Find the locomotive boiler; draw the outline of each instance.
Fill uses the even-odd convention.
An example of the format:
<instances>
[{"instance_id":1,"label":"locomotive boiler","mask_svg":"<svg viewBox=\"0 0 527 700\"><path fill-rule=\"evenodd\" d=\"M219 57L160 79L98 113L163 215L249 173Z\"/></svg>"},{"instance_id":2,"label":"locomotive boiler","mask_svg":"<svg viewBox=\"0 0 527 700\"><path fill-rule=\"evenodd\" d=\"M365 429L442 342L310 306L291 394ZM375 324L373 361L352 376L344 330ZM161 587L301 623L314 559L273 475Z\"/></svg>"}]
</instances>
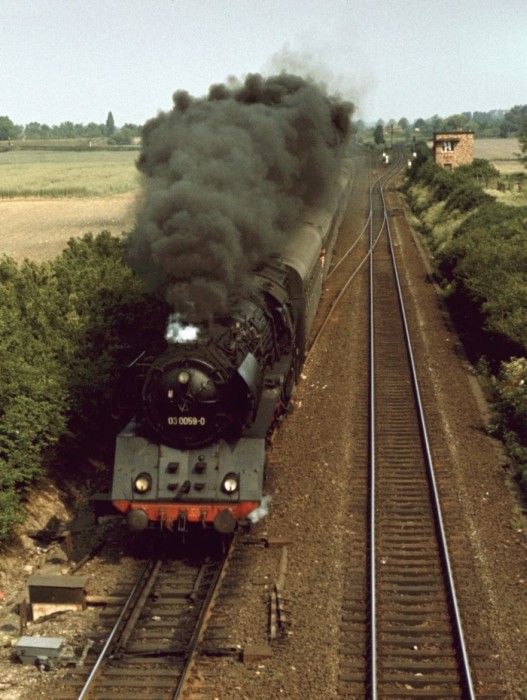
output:
<instances>
[{"instance_id":1,"label":"locomotive boiler","mask_svg":"<svg viewBox=\"0 0 527 700\"><path fill-rule=\"evenodd\" d=\"M304 213L301 221L286 239L279 255L270 257L254 271L252 290L234 303L228 315L216 315L206 323L190 326L182 324L177 314L168 319L163 350L154 354L145 352L122 373L117 392L118 403L130 409L134 417L117 436L111 498L114 507L124 515L131 530L139 531L154 527L183 532L194 526L213 527L220 533L231 533L239 523L250 523L263 499L268 436L287 408L307 350L308 339L351 186L351 163L345 158L334 190L325 207Z\"/></svg>"}]
</instances>

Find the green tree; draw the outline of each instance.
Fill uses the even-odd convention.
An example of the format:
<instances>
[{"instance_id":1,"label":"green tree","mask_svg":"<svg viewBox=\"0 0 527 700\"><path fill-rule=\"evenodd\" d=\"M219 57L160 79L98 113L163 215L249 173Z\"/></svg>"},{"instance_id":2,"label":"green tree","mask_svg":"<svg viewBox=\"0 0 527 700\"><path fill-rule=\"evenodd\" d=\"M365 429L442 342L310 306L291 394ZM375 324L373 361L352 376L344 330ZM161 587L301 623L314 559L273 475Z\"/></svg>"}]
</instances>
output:
<instances>
[{"instance_id":1,"label":"green tree","mask_svg":"<svg viewBox=\"0 0 527 700\"><path fill-rule=\"evenodd\" d=\"M41 127L40 132L42 140L43 139L47 139L51 138L52 132L52 128L46 124L42 124Z\"/></svg>"},{"instance_id":2,"label":"green tree","mask_svg":"<svg viewBox=\"0 0 527 700\"><path fill-rule=\"evenodd\" d=\"M527 119L527 105L516 105L507 112L504 116L504 128L508 134L517 133L521 131Z\"/></svg>"},{"instance_id":3,"label":"green tree","mask_svg":"<svg viewBox=\"0 0 527 700\"><path fill-rule=\"evenodd\" d=\"M523 486L527 489L527 359L523 357L512 357L510 361L502 362L499 372L494 382L493 421L491 427L493 434L502 439L506 444L508 453L522 478Z\"/></svg>"},{"instance_id":4,"label":"green tree","mask_svg":"<svg viewBox=\"0 0 527 700\"><path fill-rule=\"evenodd\" d=\"M75 138L76 132L75 126L72 121L67 121L61 123L58 127L54 126L52 129L54 137L59 138L68 139Z\"/></svg>"},{"instance_id":5,"label":"green tree","mask_svg":"<svg viewBox=\"0 0 527 700\"><path fill-rule=\"evenodd\" d=\"M84 126L84 131L83 135L88 138L93 138L103 136L105 133L105 126L101 124L97 124L93 122L89 122L85 128Z\"/></svg>"},{"instance_id":6,"label":"green tree","mask_svg":"<svg viewBox=\"0 0 527 700\"><path fill-rule=\"evenodd\" d=\"M0 116L0 140L7 140L16 139L20 137L22 130L20 126L15 125L9 117L5 116Z\"/></svg>"},{"instance_id":7,"label":"green tree","mask_svg":"<svg viewBox=\"0 0 527 700\"><path fill-rule=\"evenodd\" d=\"M527 169L527 115L524 123L518 135L518 139L521 147L521 151L523 154L522 159Z\"/></svg>"},{"instance_id":8,"label":"green tree","mask_svg":"<svg viewBox=\"0 0 527 700\"><path fill-rule=\"evenodd\" d=\"M50 265L25 262L19 268L11 259L5 258L0 263L0 290L2 305L0 309L0 393L2 397L0 408L0 491L2 495L0 513L0 539L6 537L12 522L19 518L21 497L33 479L43 471L46 453L57 443L66 426L65 414L68 404L60 369L60 361L47 313L48 305L58 305Z\"/></svg>"},{"instance_id":9,"label":"green tree","mask_svg":"<svg viewBox=\"0 0 527 700\"><path fill-rule=\"evenodd\" d=\"M366 131L366 125L364 121L360 119L354 123L356 132Z\"/></svg>"},{"instance_id":10,"label":"green tree","mask_svg":"<svg viewBox=\"0 0 527 700\"><path fill-rule=\"evenodd\" d=\"M114 429L109 415L115 377L121 367L132 359L137 348L148 348L155 333L162 329L168 309L163 301L144 296L141 282L124 262L124 244L105 231L96 237L88 234L82 239L71 240L64 252L53 261L44 263L25 262L18 265L9 258L0 259L0 412L0 540L7 536L12 526L21 516L21 500L34 479L60 454L71 456L76 448L93 449L93 445L110 445Z\"/></svg>"},{"instance_id":11,"label":"green tree","mask_svg":"<svg viewBox=\"0 0 527 700\"><path fill-rule=\"evenodd\" d=\"M25 126L24 131L26 138L31 139L38 139L42 138L42 125L37 122L31 122Z\"/></svg>"},{"instance_id":12,"label":"green tree","mask_svg":"<svg viewBox=\"0 0 527 700\"><path fill-rule=\"evenodd\" d=\"M407 134L409 134L410 130L410 124L408 119L404 117L401 117L397 123L401 130Z\"/></svg>"},{"instance_id":13,"label":"green tree","mask_svg":"<svg viewBox=\"0 0 527 700\"><path fill-rule=\"evenodd\" d=\"M132 137L140 137L141 135L142 127L138 125L130 123L125 123L121 129L125 129L129 131Z\"/></svg>"},{"instance_id":14,"label":"green tree","mask_svg":"<svg viewBox=\"0 0 527 700\"><path fill-rule=\"evenodd\" d=\"M443 123L442 130L447 131L458 131L456 130L474 131L478 131L478 124L467 117L468 112L467 113L459 114L452 115L446 118Z\"/></svg>"},{"instance_id":15,"label":"green tree","mask_svg":"<svg viewBox=\"0 0 527 700\"><path fill-rule=\"evenodd\" d=\"M108 139L109 143L117 145L128 145L132 143L132 139L133 135L131 131L125 127L124 127L115 132L115 133L112 137Z\"/></svg>"},{"instance_id":16,"label":"green tree","mask_svg":"<svg viewBox=\"0 0 527 700\"><path fill-rule=\"evenodd\" d=\"M373 132L373 135L374 143L378 145L383 144L384 144L384 129L382 124L377 124Z\"/></svg>"},{"instance_id":17,"label":"green tree","mask_svg":"<svg viewBox=\"0 0 527 700\"><path fill-rule=\"evenodd\" d=\"M108 114L106 121L105 129L106 131L106 135L109 137L113 136L115 131L115 124L113 115L111 111Z\"/></svg>"},{"instance_id":18,"label":"green tree","mask_svg":"<svg viewBox=\"0 0 527 700\"><path fill-rule=\"evenodd\" d=\"M480 207L458 228L455 236L441 254L441 267L444 273L453 278L479 310L487 329L513 341L527 350L527 248L525 244L525 223L527 216L527 208L511 207L492 201Z\"/></svg>"}]
</instances>

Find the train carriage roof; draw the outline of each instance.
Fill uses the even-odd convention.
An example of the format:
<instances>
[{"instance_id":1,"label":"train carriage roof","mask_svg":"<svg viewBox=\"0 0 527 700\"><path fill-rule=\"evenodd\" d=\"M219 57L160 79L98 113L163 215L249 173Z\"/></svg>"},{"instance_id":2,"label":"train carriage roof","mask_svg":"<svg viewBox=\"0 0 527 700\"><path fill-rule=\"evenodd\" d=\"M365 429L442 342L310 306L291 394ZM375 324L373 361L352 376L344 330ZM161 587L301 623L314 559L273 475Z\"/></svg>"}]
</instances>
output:
<instances>
[{"instance_id":1,"label":"train carriage roof","mask_svg":"<svg viewBox=\"0 0 527 700\"><path fill-rule=\"evenodd\" d=\"M295 228L287 239L282 250L281 259L283 263L295 272L302 284L311 274L314 264L318 264L320 253L323 246L323 233L320 227L310 222L303 222Z\"/></svg>"},{"instance_id":2,"label":"train carriage roof","mask_svg":"<svg viewBox=\"0 0 527 700\"><path fill-rule=\"evenodd\" d=\"M285 241L280 256L282 262L296 273L297 281L293 280L295 286L300 283L303 288L304 281L309 278L315 265L319 264L321 252L326 246L326 242L330 237L334 224L340 225L340 222L349 191L352 173L351 161L346 158L341 163L340 170L333 191L324 206L316 208L307 208L303 213L299 221Z\"/></svg>"}]
</instances>

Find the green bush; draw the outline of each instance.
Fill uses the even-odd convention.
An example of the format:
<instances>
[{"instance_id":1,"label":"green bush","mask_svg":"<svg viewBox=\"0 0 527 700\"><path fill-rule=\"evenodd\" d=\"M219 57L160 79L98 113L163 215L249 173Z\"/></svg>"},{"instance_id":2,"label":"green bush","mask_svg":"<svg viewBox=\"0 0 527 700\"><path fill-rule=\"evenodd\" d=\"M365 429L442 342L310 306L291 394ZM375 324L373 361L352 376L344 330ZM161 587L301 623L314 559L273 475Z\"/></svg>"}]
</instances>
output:
<instances>
[{"instance_id":1,"label":"green bush","mask_svg":"<svg viewBox=\"0 0 527 700\"><path fill-rule=\"evenodd\" d=\"M483 204L488 202L492 202L493 198L482 190L480 186L472 182L463 182L451 192L446 199L445 209L449 213L456 211L463 213L473 211Z\"/></svg>"},{"instance_id":2,"label":"green bush","mask_svg":"<svg viewBox=\"0 0 527 700\"><path fill-rule=\"evenodd\" d=\"M498 178L500 174L498 170L488 161L484 159L474 159L472 163L473 164L461 166L454 172L459 176L463 176L465 175L479 184L487 187L491 181Z\"/></svg>"},{"instance_id":3,"label":"green bush","mask_svg":"<svg viewBox=\"0 0 527 700\"><path fill-rule=\"evenodd\" d=\"M502 363L499 374L495 380L494 403L494 422L492 428L492 432L504 441L513 460L516 472L520 475L524 485L527 487L527 358L512 358L509 362Z\"/></svg>"},{"instance_id":4,"label":"green bush","mask_svg":"<svg viewBox=\"0 0 527 700\"><path fill-rule=\"evenodd\" d=\"M110 419L110 406L115 378L122 364L131 358L133 345L146 345L167 316L164 302L144 295L141 283L124 262L124 247L122 241L105 232L95 237L90 234L79 240L71 240L63 253L54 262L17 264L9 258L0 259L0 292L3 301L0 311L0 379L2 400L0 409L0 540L6 536L12 524L21 517L20 502L31 482L61 453L71 455L72 450L103 442L114 431Z\"/></svg>"},{"instance_id":5,"label":"green bush","mask_svg":"<svg viewBox=\"0 0 527 700\"><path fill-rule=\"evenodd\" d=\"M503 440L527 491L527 343L527 207L513 207L497 202L482 190L498 173L487 161L475 160L471 166L461 167L450 173L427 160L408 178L404 188L414 212L419 217L429 245L435 257L437 277L444 290L454 321L461 333L467 352L475 363L482 359L492 374L490 382L493 388L495 417L493 432Z\"/></svg>"},{"instance_id":6,"label":"green bush","mask_svg":"<svg viewBox=\"0 0 527 700\"><path fill-rule=\"evenodd\" d=\"M0 407L0 490L4 507L0 511L0 537L8 531L11 522L19 517L19 501L31 480L42 472L44 459L49 448L56 444L65 428L65 412L67 408L67 398L62 381L57 375L57 360L49 342L50 334L46 321L46 305L52 301L52 292L47 298L45 293L49 270L48 266L25 263L19 267L5 257L0 263L0 285L3 303L0 312L0 377L2 401Z\"/></svg>"},{"instance_id":7,"label":"green bush","mask_svg":"<svg viewBox=\"0 0 527 700\"><path fill-rule=\"evenodd\" d=\"M432 158L422 158L415 162L407 176L406 192L418 183L428 188L431 195L429 204L445 201L448 211L458 210L464 213L493 198L483 192L482 186L500 174L488 161L476 158L471 165L461 166L451 172L433 162Z\"/></svg>"},{"instance_id":8,"label":"green bush","mask_svg":"<svg viewBox=\"0 0 527 700\"><path fill-rule=\"evenodd\" d=\"M443 277L462 287L482 315L487 329L509 338L527 351L527 248L525 234L527 227L527 209L510 207L493 202L480 207L459 226L454 236L439 255L440 267Z\"/></svg>"}]
</instances>

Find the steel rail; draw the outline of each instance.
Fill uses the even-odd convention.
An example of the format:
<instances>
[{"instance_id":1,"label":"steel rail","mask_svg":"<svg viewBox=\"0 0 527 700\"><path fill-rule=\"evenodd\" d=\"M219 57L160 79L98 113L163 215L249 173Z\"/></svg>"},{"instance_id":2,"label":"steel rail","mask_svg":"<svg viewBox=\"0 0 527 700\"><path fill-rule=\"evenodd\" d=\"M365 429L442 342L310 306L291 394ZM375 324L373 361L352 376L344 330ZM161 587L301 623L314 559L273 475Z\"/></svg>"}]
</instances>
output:
<instances>
[{"instance_id":1,"label":"steel rail","mask_svg":"<svg viewBox=\"0 0 527 700\"><path fill-rule=\"evenodd\" d=\"M378 660L377 647L377 617L376 584L377 575L376 568L376 535L375 520L376 498L376 464L375 395L376 391L375 380L375 350L374 327L374 267L373 252L378 243L383 232L388 225L388 218L383 195L384 182L389 181L400 169L399 161L394 161L392 167L385 173L381 174L370 187L370 248L368 254L370 260L369 271L369 361L370 366L369 407L369 543L368 551L369 561L370 626L370 643L369 647L370 657L369 681L370 685L370 699L376 700L378 696L377 679L378 672L377 667ZM383 202L383 218L376 237L374 241L373 214L373 193L375 185L378 185L380 197Z\"/></svg>"},{"instance_id":2,"label":"steel rail","mask_svg":"<svg viewBox=\"0 0 527 700\"><path fill-rule=\"evenodd\" d=\"M97 676L100 671L103 664L116 637L125 618L133 607L138 596L150 574L157 564L154 560L150 560L146 565L135 584L126 601L117 620L108 637L103 648L100 653L94 666L87 679L81 692L78 696L78 700L85 700L87 699Z\"/></svg>"},{"instance_id":3,"label":"steel rail","mask_svg":"<svg viewBox=\"0 0 527 700\"><path fill-rule=\"evenodd\" d=\"M369 278L369 345L370 349L369 356L370 369L369 404L369 488L370 497L369 502L369 552L370 574L369 582L370 604L370 696L373 700L377 700L377 630L376 587L376 561L375 552L376 548L375 511L375 499L376 495L375 488L376 474L375 443L375 375L374 366L375 350L373 312L374 296L373 271L373 257L370 253ZM373 191L370 186L370 251L372 250L373 230ZM383 220L382 232L385 223Z\"/></svg>"},{"instance_id":4,"label":"steel rail","mask_svg":"<svg viewBox=\"0 0 527 700\"><path fill-rule=\"evenodd\" d=\"M375 375L375 354L380 353L373 319L373 307L383 295L373 286L374 270L374 255L383 233L387 235L387 260L393 269L393 280L400 310L400 323L406 348L407 363L414 394L417 435L421 435L421 463L424 468L422 472L424 487L430 495L430 517L435 526L437 547L439 554L438 566L446 595L445 621L449 618L450 628L450 637L456 650L454 658L461 694L465 700L475 700L475 693L447 542L425 416L425 411L418 379L408 321L395 254L395 243L390 224L386 188L393 177L404 165L404 153L399 151L391 167L378 176L372 173L370 158L369 213L365 210L366 222L359 235L363 239L367 228L369 236L368 250L337 297L332 302L327 316L314 338L310 347L310 353L320 336L329 318L351 282L369 258L369 279L370 290L369 301L369 361L371 368L368 396L369 417L368 422L369 445L368 452L369 467L368 474L368 510L366 521L369 532L365 553L369 571L365 572L369 607L369 632L364 643L363 652L368 658L364 673L364 696L376 700L382 694L381 689L384 682L381 632L384 624L381 606L383 602L376 591L383 572L376 551L381 543L381 531L375 526L376 510L380 505L381 494L378 473L382 464L380 439L376 434L375 397L379 389L379 377ZM357 239L326 277L329 277L357 245ZM362 668L359 661L357 667Z\"/></svg>"},{"instance_id":5,"label":"steel rail","mask_svg":"<svg viewBox=\"0 0 527 700\"><path fill-rule=\"evenodd\" d=\"M426 460L426 467L433 496L433 505L439 533L440 548L448 582L448 586L454 618L454 627L461 653L461 671L466 687L467 697L472 700L476 698L472 677L454 579L438 490L423 404L411 340L409 327L402 292L395 254L392 235L388 218L386 216L387 230L390 253L397 290L401 316L411 372L413 387L415 396L422 439ZM383 190L381 195L385 212L386 206Z\"/></svg>"},{"instance_id":6,"label":"steel rail","mask_svg":"<svg viewBox=\"0 0 527 700\"><path fill-rule=\"evenodd\" d=\"M380 174L374 182L370 182L370 188L369 213L363 228L351 246L346 250L338 261L327 273L326 280L330 278L353 251L365 232L371 230L371 221L373 214L372 199L371 194L374 187L381 182L382 178L386 178L388 174L395 174L399 169L397 165L393 164L389 171ZM370 158L370 180L371 178L371 156ZM360 265L361 267L364 261L365 262L368 256L367 256ZM380 235L380 232L377 239Z\"/></svg>"},{"instance_id":7,"label":"steel rail","mask_svg":"<svg viewBox=\"0 0 527 700\"><path fill-rule=\"evenodd\" d=\"M221 560L209 584L206 596L202 602L201 609L189 644L187 657L184 663L184 667L177 686L172 696L172 700L177 700L182 696L194 659L196 653L204 631L206 621L212 604L218 590L219 584L222 579L233 550L236 539L236 534L230 540Z\"/></svg>"},{"instance_id":8,"label":"steel rail","mask_svg":"<svg viewBox=\"0 0 527 700\"><path fill-rule=\"evenodd\" d=\"M311 353L324 331L326 326L355 277L369 259L370 260L372 253L380 239L384 229L385 222L384 221L374 240L372 233L372 218L373 214L372 203L372 193L375 186L379 183L381 176L379 176L375 182L370 184L370 204L369 215L365 225L358 237L326 277L326 281L331 275L351 253L360 240L365 231L369 229L369 245L368 250L349 277L338 294L332 302L326 316L310 342L308 353ZM384 176L388 175L385 172Z\"/></svg>"}]
</instances>

